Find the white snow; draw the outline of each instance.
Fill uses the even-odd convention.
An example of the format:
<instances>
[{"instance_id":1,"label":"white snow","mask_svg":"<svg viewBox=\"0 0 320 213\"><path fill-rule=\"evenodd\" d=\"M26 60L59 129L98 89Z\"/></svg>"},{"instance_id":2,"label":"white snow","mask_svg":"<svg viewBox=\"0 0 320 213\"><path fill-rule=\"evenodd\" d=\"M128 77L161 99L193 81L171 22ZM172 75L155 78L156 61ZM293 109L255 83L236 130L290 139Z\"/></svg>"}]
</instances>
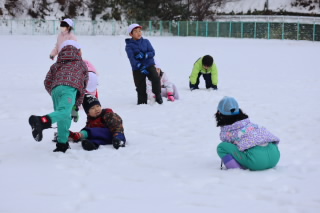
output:
<instances>
[{"instance_id":1,"label":"white snow","mask_svg":"<svg viewBox=\"0 0 320 213\"><path fill-rule=\"evenodd\" d=\"M269 10L276 11L280 11L282 10L287 12L306 13L306 14L310 13L319 14L320 10L319 3L315 1L304 1L312 4L311 5L311 6L315 6L314 8L310 10L310 7L294 6L291 5L297 1L295 0L231 0L224 3L220 8L216 8L218 12L223 12L230 13L230 12L241 13L239 12L247 13L250 9L252 13L255 10L259 11L263 11L266 3L268 2L268 6Z\"/></svg>"},{"instance_id":2,"label":"white snow","mask_svg":"<svg viewBox=\"0 0 320 213\"><path fill-rule=\"evenodd\" d=\"M0 36L1 51L0 118L1 139L0 144L0 213L43 212L50 213L127 212L157 213L172 212L208 212L311 213L318 212L320 207L319 184L320 171L319 150L319 125L320 119L319 108L320 78L318 54L320 43L304 41L228 39L185 37L148 37L156 51L156 55L168 76L178 87L181 99L172 103L165 100L163 105L136 105L136 95L130 65L125 50L124 36L77 36L83 48L84 58L91 61L99 71L99 89L102 106L111 108L123 118L128 147L117 150L108 145L91 152L84 151L79 143L71 143L71 149L64 154L51 152L56 146L51 140L56 129L45 130L42 142L34 142L28 120L31 114L44 115L53 111L51 98L44 89L43 81L52 61L48 58L57 36ZM220 160L215 150L219 142L219 131L213 117L220 99L226 95L235 97L243 110L253 122L264 126L281 139L280 143L281 159L276 168L259 172L240 170L220 170ZM191 92L188 87L188 78L195 60L206 54L212 54L219 69L219 91L204 90L204 82L201 78L200 90ZM76 131L85 126L85 111L81 111L79 123L72 123L71 130Z\"/></svg>"}]
</instances>

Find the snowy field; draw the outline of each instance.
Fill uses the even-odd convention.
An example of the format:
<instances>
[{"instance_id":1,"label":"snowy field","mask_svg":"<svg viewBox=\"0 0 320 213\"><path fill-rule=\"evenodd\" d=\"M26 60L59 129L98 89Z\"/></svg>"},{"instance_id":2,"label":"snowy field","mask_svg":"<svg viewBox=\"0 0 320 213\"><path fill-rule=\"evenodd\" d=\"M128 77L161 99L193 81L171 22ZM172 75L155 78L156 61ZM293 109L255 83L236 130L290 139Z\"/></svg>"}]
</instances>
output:
<instances>
[{"instance_id":1,"label":"snowy field","mask_svg":"<svg viewBox=\"0 0 320 213\"><path fill-rule=\"evenodd\" d=\"M51 141L56 129L45 130L42 142L34 142L28 120L30 114L45 115L53 110L51 98L44 89L43 81L52 62L48 56L55 43L56 36L0 36L1 53L0 118L1 139L0 144L0 213L86 213L91 212L152 213L177 212L190 213L236 212L283 213L317 213L320 207L319 185L320 169L319 151L320 125L320 79L319 56L320 43L301 41L227 39L184 37L148 37L156 51L156 56L171 81L177 85L181 99L172 103L165 100L163 106L158 104L138 106L129 61L125 52L124 37L97 37L83 36L78 38L83 47L83 58L91 61L100 72L100 99L102 106L111 108L123 118L126 136L128 141L127 147L117 150L109 146L102 146L96 151L88 152L83 150L80 144L72 143L71 148L65 154L52 152L56 145ZM219 130L213 117L220 99L226 95L235 97L243 110L253 122L264 126L281 139L280 144L281 158L277 168L259 172L240 170L220 170L220 160L215 150L219 142ZM200 90L191 92L188 87L188 78L195 60L206 54L213 55L219 70L219 91L204 90L204 82L201 78ZM80 122L72 124L71 131L80 130L85 124L85 112L80 110Z\"/></svg>"}]
</instances>

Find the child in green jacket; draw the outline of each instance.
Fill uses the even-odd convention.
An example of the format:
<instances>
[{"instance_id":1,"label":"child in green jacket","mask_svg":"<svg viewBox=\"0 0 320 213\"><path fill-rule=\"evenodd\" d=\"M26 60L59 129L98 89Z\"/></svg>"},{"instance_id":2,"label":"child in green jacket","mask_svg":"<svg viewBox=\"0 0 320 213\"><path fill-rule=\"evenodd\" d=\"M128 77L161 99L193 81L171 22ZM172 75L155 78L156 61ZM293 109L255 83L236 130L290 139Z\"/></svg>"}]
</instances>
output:
<instances>
[{"instance_id":1,"label":"child in green jacket","mask_svg":"<svg viewBox=\"0 0 320 213\"><path fill-rule=\"evenodd\" d=\"M190 79L189 86L191 91L196 89L200 89L198 88L200 82L199 80L201 75L202 75L205 81L206 87L207 89L212 88L213 90L217 90L218 78L218 70L216 65L211 55L205 55L197 60L194 64L192 72L189 78Z\"/></svg>"}]
</instances>

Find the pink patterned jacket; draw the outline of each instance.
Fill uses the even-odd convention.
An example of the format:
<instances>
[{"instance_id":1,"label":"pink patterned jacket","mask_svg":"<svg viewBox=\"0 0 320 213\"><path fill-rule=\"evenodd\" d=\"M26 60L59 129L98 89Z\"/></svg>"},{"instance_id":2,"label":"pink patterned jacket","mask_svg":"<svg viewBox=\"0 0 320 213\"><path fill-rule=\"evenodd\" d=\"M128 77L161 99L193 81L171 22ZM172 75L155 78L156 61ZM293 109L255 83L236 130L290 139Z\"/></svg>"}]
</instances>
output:
<instances>
[{"instance_id":1,"label":"pink patterned jacket","mask_svg":"<svg viewBox=\"0 0 320 213\"><path fill-rule=\"evenodd\" d=\"M225 142L229 142L234 144L237 145L238 149L241 151L251 148L258 145L264 145L264 144L273 142L277 144L280 142L279 138L275 136L266 129L266 128L259 126L256 124L251 123L249 119L248 118L243 120L239 121L236 122L231 125L229 125L221 127L220 137L221 141Z\"/></svg>"}]
</instances>

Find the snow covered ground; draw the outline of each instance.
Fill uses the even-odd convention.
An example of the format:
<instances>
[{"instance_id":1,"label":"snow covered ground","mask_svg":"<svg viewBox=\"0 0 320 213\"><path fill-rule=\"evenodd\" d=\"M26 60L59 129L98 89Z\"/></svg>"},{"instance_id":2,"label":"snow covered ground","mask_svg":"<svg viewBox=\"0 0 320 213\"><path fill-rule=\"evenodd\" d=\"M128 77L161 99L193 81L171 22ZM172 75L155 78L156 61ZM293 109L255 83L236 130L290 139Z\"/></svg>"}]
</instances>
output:
<instances>
[{"instance_id":1,"label":"snow covered ground","mask_svg":"<svg viewBox=\"0 0 320 213\"><path fill-rule=\"evenodd\" d=\"M320 10L319 3L315 1L309 1L309 2L305 0L304 2L309 3L310 3L310 6L302 7L304 6L293 6L298 1L296 0L231 0L233 1L228 1L221 6L221 8L217 8L218 12L224 12L229 13L233 11L233 12L237 13L241 12L246 13L250 10L252 12L256 10L261 11L265 9L265 5L269 10L276 11L283 11L299 13L310 13L319 14Z\"/></svg>"},{"instance_id":2,"label":"snow covered ground","mask_svg":"<svg viewBox=\"0 0 320 213\"><path fill-rule=\"evenodd\" d=\"M28 120L30 114L43 115L52 112L52 102L43 85L43 80L52 62L49 58L49 54L56 40L56 36L0 36L1 51L0 118L1 139L0 144L0 213L43 212L49 213L128 212L158 213L171 212L209 212L312 213L319 212L320 204L319 188L320 164L319 156L320 90L319 54L320 43L301 41L226 39L186 37L149 37L164 70L180 91L181 100L172 103L166 101L162 104L136 106L136 95L130 65L124 50L124 37L97 37L83 36L77 37L83 46L84 58L90 60L100 72L100 100L103 106L111 108L123 118L128 143L126 148L116 150L109 146L100 147L98 151L83 151L80 144L72 143L72 148L65 153L52 153L55 144L51 142L55 129L45 130L42 142L34 142ZM239 170L220 170L220 160L216 153L216 147L219 142L219 131L213 117L220 99L226 95L235 97L243 110L248 114L253 122L264 126L280 138L281 160L276 168L259 172ZM204 82L201 78L200 90L191 92L188 88L188 78L195 60L206 54L212 54L219 69L219 91L204 90ZM72 124L71 130L77 131L85 125L85 114L81 110L80 121Z\"/></svg>"}]
</instances>

